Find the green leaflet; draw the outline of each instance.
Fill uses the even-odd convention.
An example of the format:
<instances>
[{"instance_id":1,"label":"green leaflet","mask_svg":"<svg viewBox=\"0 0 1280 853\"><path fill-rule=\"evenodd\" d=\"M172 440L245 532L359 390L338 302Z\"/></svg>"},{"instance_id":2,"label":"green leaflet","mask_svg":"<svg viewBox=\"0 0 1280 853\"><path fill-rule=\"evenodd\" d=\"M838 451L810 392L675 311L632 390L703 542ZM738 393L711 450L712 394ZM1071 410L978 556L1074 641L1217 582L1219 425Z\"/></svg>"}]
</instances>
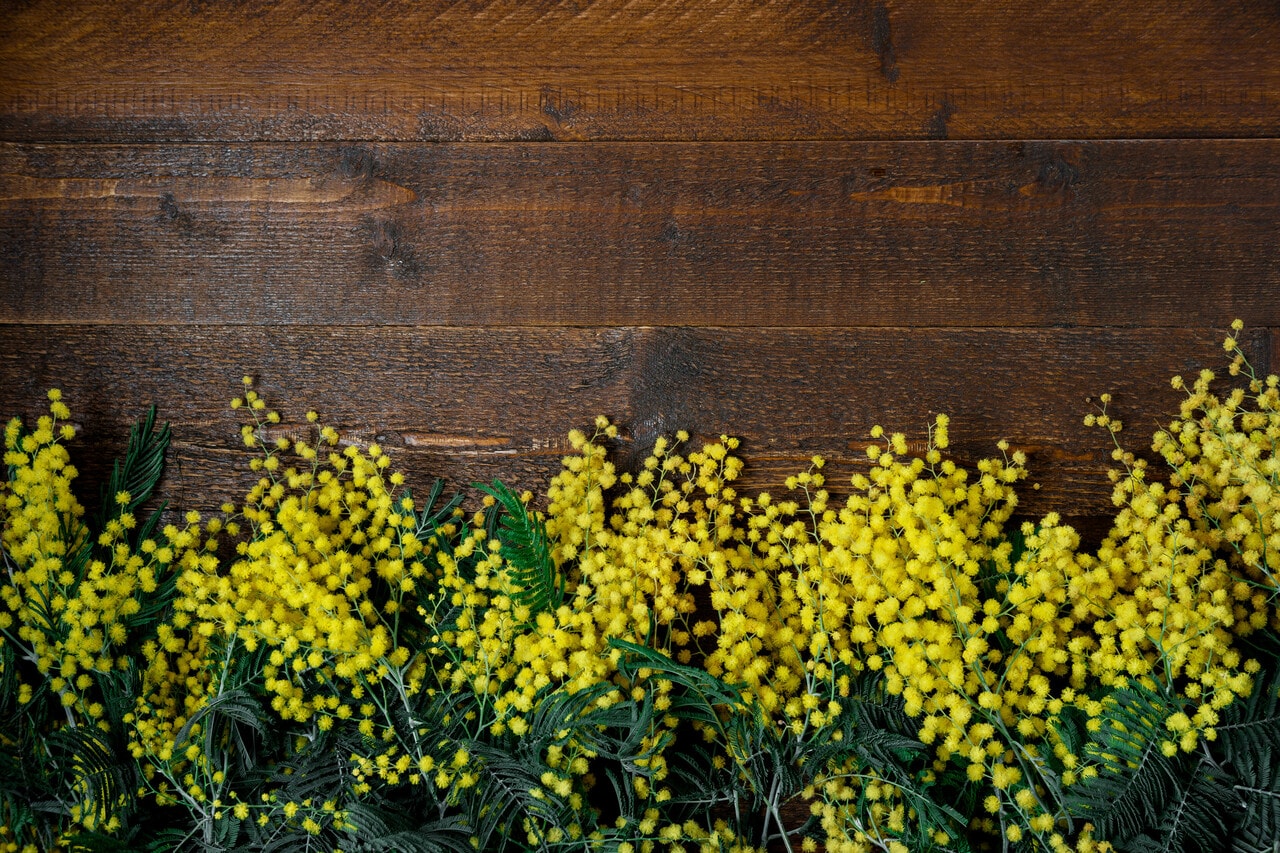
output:
<instances>
[{"instance_id":1,"label":"green leaflet","mask_svg":"<svg viewBox=\"0 0 1280 853\"><path fill-rule=\"evenodd\" d=\"M1163 722L1180 709L1178 700L1144 688L1132 687L1116 691L1108 700L1108 717L1084 750L1098 771L1098 776L1083 779L1066 790L1066 802L1073 812L1095 822L1099 838L1112 842L1118 850L1140 853L1175 853L1179 851L1225 851L1231 849L1232 825L1244 817L1241 798L1232 790L1233 778L1219 755L1220 744L1204 741L1192 754L1179 751L1167 757L1160 745L1172 737Z\"/></svg>"},{"instance_id":2,"label":"green leaflet","mask_svg":"<svg viewBox=\"0 0 1280 853\"><path fill-rule=\"evenodd\" d=\"M108 483L102 487L101 507L95 525L95 531L101 531L109 519L118 517L123 512L132 513L150 498L163 473L166 453L171 439L171 431L168 422L156 428L157 407L151 406L143 419L131 425L129 441L123 459L116 458ZM143 532L153 529L163 508L163 504L142 527ZM126 491L130 497L124 505L116 502L116 495Z\"/></svg>"},{"instance_id":3,"label":"green leaflet","mask_svg":"<svg viewBox=\"0 0 1280 853\"><path fill-rule=\"evenodd\" d=\"M134 764L119 746L118 739L94 727L80 726L57 729L46 737L52 765L64 789L60 793L67 803L75 802L87 813L97 815L100 820L106 821L119 811L126 811L132 807L136 785Z\"/></svg>"},{"instance_id":4,"label":"green leaflet","mask_svg":"<svg viewBox=\"0 0 1280 853\"><path fill-rule=\"evenodd\" d=\"M379 809L367 803L355 802L348 807L348 821L356 827L354 852L371 853L386 851L390 853L473 853L469 840L471 828L461 816L455 815L414 825L402 812Z\"/></svg>"},{"instance_id":5,"label":"green leaflet","mask_svg":"<svg viewBox=\"0 0 1280 853\"><path fill-rule=\"evenodd\" d=\"M1231 791L1236 799L1231 847L1232 853L1274 853L1276 843L1280 841L1280 671L1258 675L1253 691L1248 698L1238 699L1224 711L1218 728L1218 740L1213 744L1214 752L1231 772ZM1269 659L1274 663L1274 649Z\"/></svg>"},{"instance_id":6,"label":"green leaflet","mask_svg":"<svg viewBox=\"0 0 1280 853\"><path fill-rule=\"evenodd\" d=\"M1223 709L1214 740L1203 739L1195 752L1164 756L1159 743L1170 736L1162 723L1174 710L1173 701L1152 691L1135 688L1113 693L1109 719L1084 749L1100 771L1097 777L1083 780L1067 789L1067 801L1073 812L1096 822L1099 837L1112 842L1120 850L1136 853L1174 853L1178 851L1219 851L1235 853L1272 853L1280 836L1280 673L1263 671L1256 678L1253 692ZM1275 665L1275 649L1264 649L1259 656Z\"/></svg>"},{"instance_id":7,"label":"green leaflet","mask_svg":"<svg viewBox=\"0 0 1280 853\"><path fill-rule=\"evenodd\" d=\"M742 694L738 686L729 684L697 667L681 664L659 651L617 638L609 638L609 646L623 653L617 664L619 671L629 679L635 680L642 668L659 673L684 689L672 698L671 713L684 719L700 721L720 726L719 708L736 708L741 704Z\"/></svg>"},{"instance_id":8,"label":"green leaflet","mask_svg":"<svg viewBox=\"0 0 1280 853\"><path fill-rule=\"evenodd\" d=\"M460 493L452 495L449 499L441 502L445 485L442 479L438 478L434 480L420 511L414 515L415 524L414 531L417 538L425 544L434 541L438 544L441 538L440 529L452 516L454 510L461 504L463 497ZM412 501L413 495L411 490L405 489L403 496Z\"/></svg>"},{"instance_id":9,"label":"green leaflet","mask_svg":"<svg viewBox=\"0 0 1280 853\"><path fill-rule=\"evenodd\" d=\"M518 496L507 486L496 479L489 485L477 483L476 487L497 501L496 531L502 543L501 553L508 567L508 578L517 587L511 594L517 604L528 607L531 615L558 608L564 601L564 578L558 571L550 551L544 524L534 513L528 510Z\"/></svg>"},{"instance_id":10,"label":"green leaflet","mask_svg":"<svg viewBox=\"0 0 1280 853\"><path fill-rule=\"evenodd\" d=\"M112 562L109 551L96 543L97 536L105 529L108 522L126 513L132 514L151 497L164 472L165 458L172 437L169 423L156 427L157 408L152 405L143 418L131 425L129 441L124 456L114 460L111 477L102 487L100 507L94 520L88 543L71 557L68 567L78 577L82 577L94 553L108 565ZM160 622L173 598L176 572L160 577L156 591L139 599L140 609L125 620L132 634L142 628L147 633ZM132 550L136 551L140 543L147 539L167 539L158 533L163 514L168 506L167 501L161 503L129 533L127 538ZM127 491L129 499L124 505L117 502L116 495Z\"/></svg>"}]
</instances>

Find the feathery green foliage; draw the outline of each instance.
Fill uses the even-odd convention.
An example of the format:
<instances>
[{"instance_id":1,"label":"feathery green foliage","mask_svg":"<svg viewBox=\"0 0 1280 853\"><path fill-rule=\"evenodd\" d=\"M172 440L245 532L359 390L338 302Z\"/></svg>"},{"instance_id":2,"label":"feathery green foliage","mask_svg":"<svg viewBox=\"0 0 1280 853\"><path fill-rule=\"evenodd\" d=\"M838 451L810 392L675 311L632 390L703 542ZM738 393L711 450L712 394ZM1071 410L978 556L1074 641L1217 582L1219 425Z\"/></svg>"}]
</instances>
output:
<instances>
[{"instance_id":1,"label":"feathery green foliage","mask_svg":"<svg viewBox=\"0 0 1280 853\"><path fill-rule=\"evenodd\" d=\"M1149 690L1136 687L1116 692L1107 699L1107 716L1096 739L1086 744L1085 755L1095 763L1099 773L1069 789L1068 800L1075 811L1094 821L1103 837L1126 844L1163 822L1166 805L1181 801L1188 778L1185 774L1187 760L1181 755L1166 756L1160 746L1167 738L1162 722L1173 713L1169 699Z\"/></svg>"},{"instance_id":2,"label":"feathery green foliage","mask_svg":"<svg viewBox=\"0 0 1280 853\"><path fill-rule=\"evenodd\" d=\"M545 528L541 520L525 506L518 495L507 486L495 479L491 484L475 484L477 488L494 499L499 510L497 528L501 538L503 555L509 568L509 579L518 588L512 592L517 602L529 608L531 615L560 607L564 599L564 580L558 571L551 553Z\"/></svg>"},{"instance_id":3,"label":"feathery green foliage","mask_svg":"<svg viewBox=\"0 0 1280 853\"><path fill-rule=\"evenodd\" d=\"M117 518L123 512L133 513L151 497L164 471L166 454L171 440L171 429L168 422L156 427L157 408L151 405L143 419L132 424L124 458L114 460L111 476L101 490L101 506L94 529L102 530L109 518ZM139 529L139 537L144 538L154 527L164 508L162 504ZM127 500L119 501L117 496L128 495Z\"/></svg>"},{"instance_id":4,"label":"feathery green foliage","mask_svg":"<svg viewBox=\"0 0 1280 853\"><path fill-rule=\"evenodd\" d=\"M1109 716L1097 737L1087 744L1084 751L1094 759L1099 773L1067 789L1067 802L1075 812L1096 822L1101 837L1113 842L1118 850L1139 853L1173 853L1177 851L1270 851L1280 834L1280 683L1272 674L1260 682L1250 696L1226 708L1216 729L1216 740L1202 742L1196 751L1167 754L1160 748L1169 735L1162 722L1171 714L1168 698L1143 688L1120 691L1109 698Z\"/></svg>"},{"instance_id":5,"label":"feathery green foliage","mask_svg":"<svg viewBox=\"0 0 1280 853\"><path fill-rule=\"evenodd\" d=\"M1263 658L1272 662L1269 670L1259 675L1252 694L1225 709L1217 729L1218 739L1213 744L1213 754L1227 774L1234 802L1230 814L1232 820L1231 853L1274 853L1276 843L1280 841L1280 665L1280 658L1274 653Z\"/></svg>"}]
</instances>

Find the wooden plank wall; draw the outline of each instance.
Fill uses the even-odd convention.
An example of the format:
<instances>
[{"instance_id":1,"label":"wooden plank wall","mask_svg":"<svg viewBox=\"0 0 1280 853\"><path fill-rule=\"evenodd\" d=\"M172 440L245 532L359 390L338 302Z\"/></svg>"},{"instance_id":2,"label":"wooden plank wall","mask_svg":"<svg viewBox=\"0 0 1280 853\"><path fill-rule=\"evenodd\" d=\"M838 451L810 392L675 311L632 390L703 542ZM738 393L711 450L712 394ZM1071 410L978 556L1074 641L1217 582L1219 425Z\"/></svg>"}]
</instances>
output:
<instances>
[{"instance_id":1,"label":"wooden plank wall","mask_svg":"<svg viewBox=\"0 0 1280 853\"><path fill-rule=\"evenodd\" d=\"M114 0L6 0L0 21L0 413L36 413L46 387L59 384L76 412L82 456L121 447L128 422L152 402L175 427L174 463L164 488L184 506L216 506L245 483L235 419L225 404L248 373L295 424L311 406L354 439L383 441L415 481L502 477L537 491L558 463L567 430L605 412L625 429L617 456L628 465L662 432L741 435L754 486L773 486L821 452L844 474L858 464L872 423L920 437L934 412L950 412L957 457L973 461L1002 437L1030 451L1039 492L1027 492L1026 513L1055 510L1096 529L1109 513L1106 437L1081 426L1091 397L1110 390L1138 449L1178 399L1167 377L1218 363L1220 338L1233 316L1248 323L1245 345L1259 367L1275 371L1280 358L1280 7L1272 0L925 2L921 0ZM102 470L86 464L86 491Z\"/></svg>"}]
</instances>

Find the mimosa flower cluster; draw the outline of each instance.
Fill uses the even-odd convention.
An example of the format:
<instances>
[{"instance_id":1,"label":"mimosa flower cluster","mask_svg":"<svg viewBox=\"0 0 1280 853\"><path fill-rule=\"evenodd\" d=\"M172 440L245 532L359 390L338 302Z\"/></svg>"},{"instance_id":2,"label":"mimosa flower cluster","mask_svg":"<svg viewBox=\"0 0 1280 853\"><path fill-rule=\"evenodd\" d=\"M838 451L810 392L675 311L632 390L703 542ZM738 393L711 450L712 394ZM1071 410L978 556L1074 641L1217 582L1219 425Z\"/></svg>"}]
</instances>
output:
<instances>
[{"instance_id":1,"label":"mimosa flower cluster","mask_svg":"<svg viewBox=\"0 0 1280 853\"><path fill-rule=\"evenodd\" d=\"M169 434L148 419L136 429L94 515L76 498L69 408L56 390L32 430L15 418L5 429L0 627L0 751L12 778L0 788L0 851L107 849L366 850L866 851L1240 849L1272 832L1271 801L1280 802L1280 756L1264 745L1280 737L1280 521L1280 382L1255 374L1232 329L1225 346L1233 388L1220 397L1215 374L1205 370L1151 448L1170 468L1163 480L1123 445L1110 398L1085 419L1114 444L1114 525L1095 548L1052 513L1036 521L1018 519L1018 489L1030 462L1003 442L970 467L952 456L949 418L937 415L918 454L903 434L872 428L865 463L849 482L829 484L821 456L773 492L740 493L738 440L659 439L636 471L618 471L608 455L620 427L599 416L591 433L577 431L543 501L493 482L470 511L435 486L416 497L381 446L348 441L314 411L290 423L247 380L233 403L254 480L242 499L213 514L167 512L152 500Z\"/></svg>"}]
</instances>

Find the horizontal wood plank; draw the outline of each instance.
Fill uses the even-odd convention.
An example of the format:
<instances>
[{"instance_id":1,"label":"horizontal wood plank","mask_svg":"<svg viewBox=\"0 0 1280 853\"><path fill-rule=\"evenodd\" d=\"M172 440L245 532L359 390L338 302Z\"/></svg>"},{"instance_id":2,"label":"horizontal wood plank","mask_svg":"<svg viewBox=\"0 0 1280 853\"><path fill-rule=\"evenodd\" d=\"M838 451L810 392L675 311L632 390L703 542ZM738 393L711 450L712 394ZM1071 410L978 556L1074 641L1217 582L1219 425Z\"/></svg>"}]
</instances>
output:
<instances>
[{"instance_id":1,"label":"horizontal wood plank","mask_svg":"<svg viewBox=\"0 0 1280 853\"><path fill-rule=\"evenodd\" d=\"M624 430L615 454L623 468L634 468L657 436L686 428L697 436L739 435L748 465L747 488L780 488L786 476L804 469L813 453L830 458L832 483L846 483L850 472L864 465L870 426L903 431L919 446L935 413L951 414L955 459L972 464L1004 437L1030 454L1032 476L1043 488L1023 490L1025 512L1097 518L1109 515L1109 438L1081 424L1098 393L1114 392L1113 412L1128 423L1127 444L1140 452L1179 402L1167 378L1222 363L1213 333L1162 329L1113 330L647 329L442 329L422 328L25 326L0 326L0 414L37 415L49 386L61 387L81 432L73 447L93 495L108 457L123 448L129 423L154 403L174 426L175 452L165 491L183 507L209 508L236 496L248 481L246 453L239 441L237 414L227 408L243 374L256 375L261 391L285 418L285 430L305 430L304 412L313 406L351 441L380 441L417 485L441 475L460 485L497 476L540 493L566 450L565 433L605 413ZM1242 343L1260 368L1272 368L1270 332L1248 329Z\"/></svg>"},{"instance_id":2,"label":"horizontal wood plank","mask_svg":"<svg viewBox=\"0 0 1280 853\"><path fill-rule=\"evenodd\" d=\"M1222 326L1236 315L1255 325L1280 324L1280 140L1111 142L685 143L91 146L0 144L0 321L28 323L273 323L458 325L1135 326Z\"/></svg>"},{"instance_id":3,"label":"horizontal wood plank","mask_svg":"<svg viewBox=\"0 0 1280 853\"><path fill-rule=\"evenodd\" d=\"M1066 138L1275 135L1280 126L1280 16L1269 0L1169 0L1123 3L1088 0L1004 0L988 3L917 0L729 0L539 0L394 0L360 5L338 0L235 2L146 0L10 2L0 17L0 138L12 140L591 140L983 138Z\"/></svg>"}]
</instances>

